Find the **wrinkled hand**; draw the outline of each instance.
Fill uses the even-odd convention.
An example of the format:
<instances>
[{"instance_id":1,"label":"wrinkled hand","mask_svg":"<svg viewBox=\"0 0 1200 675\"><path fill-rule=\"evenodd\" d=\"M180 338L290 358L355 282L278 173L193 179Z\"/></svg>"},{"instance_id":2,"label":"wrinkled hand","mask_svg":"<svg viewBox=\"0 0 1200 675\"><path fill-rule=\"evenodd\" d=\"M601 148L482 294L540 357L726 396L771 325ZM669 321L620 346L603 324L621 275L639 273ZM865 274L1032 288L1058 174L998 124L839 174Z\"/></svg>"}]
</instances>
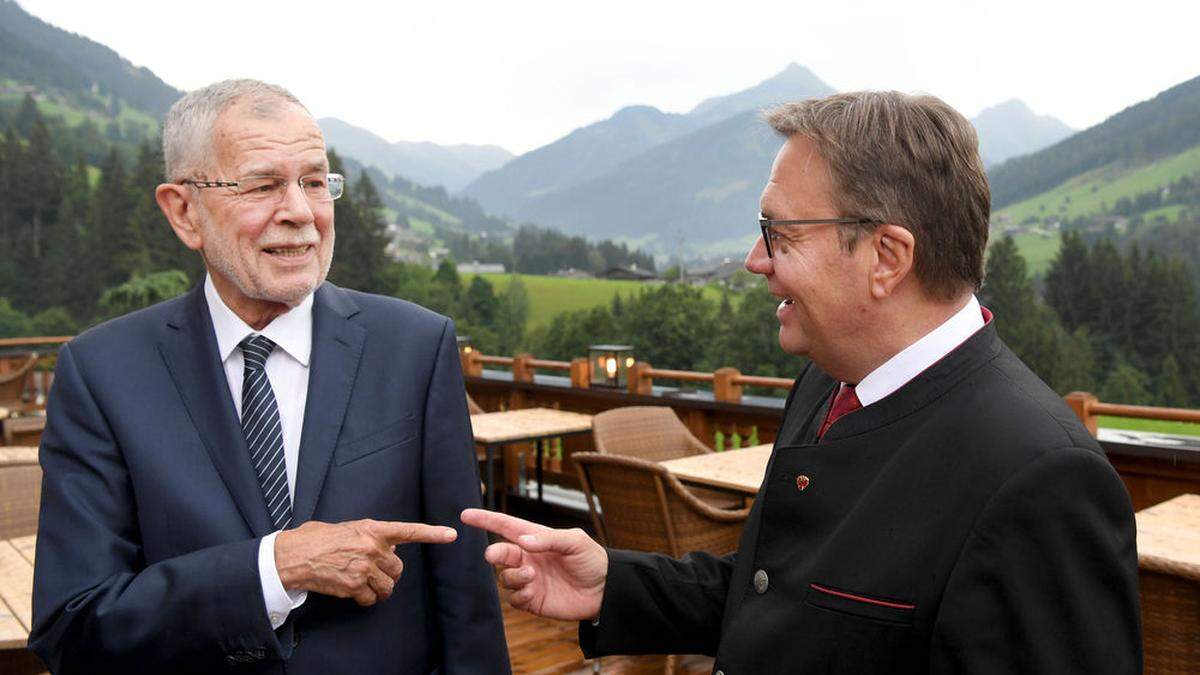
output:
<instances>
[{"instance_id":1,"label":"wrinkled hand","mask_svg":"<svg viewBox=\"0 0 1200 675\"><path fill-rule=\"evenodd\" d=\"M606 550L580 529L556 530L504 514L478 509L467 509L460 514L463 523L497 534L515 543L503 542L490 545L485 552L486 560L497 567L501 585L512 592L508 601L513 607L541 616L563 620L587 620L599 615L607 575L608 559Z\"/></svg>"},{"instance_id":2,"label":"wrinkled hand","mask_svg":"<svg viewBox=\"0 0 1200 675\"><path fill-rule=\"evenodd\" d=\"M458 535L453 528L414 523L360 520L333 524L313 521L306 522L297 528L282 531L275 539L275 562L284 588L290 590L306 590L337 597L352 598L364 607L389 597L403 570L403 563L393 550L396 545L407 543L421 543L436 544L453 542Z\"/></svg>"}]
</instances>

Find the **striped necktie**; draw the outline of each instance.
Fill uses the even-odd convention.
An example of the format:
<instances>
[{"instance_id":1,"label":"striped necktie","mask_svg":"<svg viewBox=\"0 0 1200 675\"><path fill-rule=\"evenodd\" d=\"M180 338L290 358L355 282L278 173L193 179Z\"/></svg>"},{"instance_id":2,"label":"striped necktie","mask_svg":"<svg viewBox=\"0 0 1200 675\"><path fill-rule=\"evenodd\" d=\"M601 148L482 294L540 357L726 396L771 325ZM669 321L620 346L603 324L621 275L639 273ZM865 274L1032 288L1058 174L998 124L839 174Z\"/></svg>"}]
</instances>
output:
<instances>
[{"instance_id":1,"label":"striped necktie","mask_svg":"<svg viewBox=\"0 0 1200 675\"><path fill-rule=\"evenodd\" d=\"M242 397L242 426L252 462L260 484L271 520L276 530L287 528L292 518L291 499L288 487L281 422L277 402L265 370L266 361L276 344L263 335L253 335L240 342L245 361Z\"/></svg>"}]
</instances>

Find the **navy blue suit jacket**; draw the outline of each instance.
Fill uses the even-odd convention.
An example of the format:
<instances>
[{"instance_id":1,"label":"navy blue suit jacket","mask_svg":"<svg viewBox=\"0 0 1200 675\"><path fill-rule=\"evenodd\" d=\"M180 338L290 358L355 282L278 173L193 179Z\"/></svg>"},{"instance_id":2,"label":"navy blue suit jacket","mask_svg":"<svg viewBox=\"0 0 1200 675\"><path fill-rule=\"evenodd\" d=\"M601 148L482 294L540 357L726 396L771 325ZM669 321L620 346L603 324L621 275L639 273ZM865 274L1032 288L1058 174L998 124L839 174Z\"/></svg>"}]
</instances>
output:
<instances>
[{"instance_id":1,"label":"navy blue suit jacket","mask_svg":"<svg viewBox=\"0 0 1200 675\"><path fill-rule=\"evenodd\" d=\"M258 541L272 529L221 364L202 285L185 295L99 326L77 337L60 351L40 454L44 478L34 586L34 625L29 645L55 673L139 672L386 673L504 673L510 671L493 573L483 560L484 535L458 522L460 510L480 503L477 470L452 321L407 302L345 290L325 282L315 293L310 376L294 498L294 523L370 518L457 526L459 537L454 545L400 545L405 568L391 598L364 609L353 601L312 593L277 631L268 622L257 566Z\"/></svg>"}]
</instances>

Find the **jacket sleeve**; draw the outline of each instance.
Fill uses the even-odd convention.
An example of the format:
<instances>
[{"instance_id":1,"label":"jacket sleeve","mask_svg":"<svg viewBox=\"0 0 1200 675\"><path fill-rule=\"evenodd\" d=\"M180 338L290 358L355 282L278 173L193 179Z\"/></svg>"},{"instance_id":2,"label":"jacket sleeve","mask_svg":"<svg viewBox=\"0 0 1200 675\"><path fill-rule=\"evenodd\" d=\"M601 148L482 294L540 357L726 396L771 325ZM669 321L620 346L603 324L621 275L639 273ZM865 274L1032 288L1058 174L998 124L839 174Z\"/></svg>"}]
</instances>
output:
<instances>
[{"instance_id":1,"label":"jacket sleeve","mask_svg":"<svg viewBox=\"0 0 1200 675\"><path fill-rule=\"evenodd\" d=\"M33 595L33 625L29 645L54 673L129 671L204 668L204 664L285 656L291 649L282 647L266 616L257 567L258 538L198 550L147 565L140 541L136 498L121 451L69 345L61 348L48 407L48 422L38 457L44 470Z\"/></svg>"},{"instance_id":2,"label":"jacket sleeve","mask_svg":"<svg viewBox=\"0 0 1200 675\"><path fill-rule=\"evenodd\" d=\"M481 506L479 474L453 324L448 320L437 352L426 404L424 423L422 479L423 506L426 523L454 526L459 536L453 544L426 546L436 615L441 640L443 673L509 673L510 666L496 584L491 568L483 557L488 540L482 531L462 525L459 516L464 508Z\"/></svg>"},{"instance_id":3,"label":"jacket sleeve","mask_svg":"<svg viewBox=\"0 0 1200 675\"><path fill-rule=\"evenodd\" d=\"M701 552L693 552L678 560L665 555L610 549L608 573L598 621L580 623L580 646L588 658L613 654L699 654L714 655L720 640L721 626L736 554L720 557Z\"/></svg>"},{"instance_id":4,"label":"jacket sleeve","mask_svg":"<svg viewBox=\"0 0 1200 675\"><path fill-rule=\"evenodd\" d=\"M1129 497L1117 474L1099 452L1077 448L1062 448L1049 451L1007 480L982 513L951 574L932 630L931 673L1141 673L1142 649L1135 540L1136 529Z\"/></svg>"}]
</instances>

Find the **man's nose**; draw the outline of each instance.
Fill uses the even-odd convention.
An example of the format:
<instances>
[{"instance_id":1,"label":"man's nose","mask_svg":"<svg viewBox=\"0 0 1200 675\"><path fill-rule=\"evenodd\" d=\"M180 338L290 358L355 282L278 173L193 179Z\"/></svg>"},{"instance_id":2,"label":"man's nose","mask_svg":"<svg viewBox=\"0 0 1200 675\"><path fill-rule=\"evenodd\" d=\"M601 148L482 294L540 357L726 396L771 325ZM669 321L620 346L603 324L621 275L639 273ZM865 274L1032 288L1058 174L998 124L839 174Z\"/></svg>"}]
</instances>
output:
<instances>
[{"instance_id":1,"label":"man's nose","mask_svg":"<svg viewBox=\"0 0 1200 675\"><path fill-rule=\"evenodd\" d=\"M286 224L301 225L306 225L315 221L312 205L297 181L290 181L286 185L282 199L277 209L276 215L278 220Z\"/></svg>"},{"instance_id":2,"label":"man's nose","mask_svg":"<svg viewBox=\"0 0 1200 675\"><path fill-rule=\"evenodd\" d=\"M747 254L744 264L745 269L754 274L767 275L773 270L773 260L767 256L764 240L760 236Z\"/></svg>"}]
</instances>

